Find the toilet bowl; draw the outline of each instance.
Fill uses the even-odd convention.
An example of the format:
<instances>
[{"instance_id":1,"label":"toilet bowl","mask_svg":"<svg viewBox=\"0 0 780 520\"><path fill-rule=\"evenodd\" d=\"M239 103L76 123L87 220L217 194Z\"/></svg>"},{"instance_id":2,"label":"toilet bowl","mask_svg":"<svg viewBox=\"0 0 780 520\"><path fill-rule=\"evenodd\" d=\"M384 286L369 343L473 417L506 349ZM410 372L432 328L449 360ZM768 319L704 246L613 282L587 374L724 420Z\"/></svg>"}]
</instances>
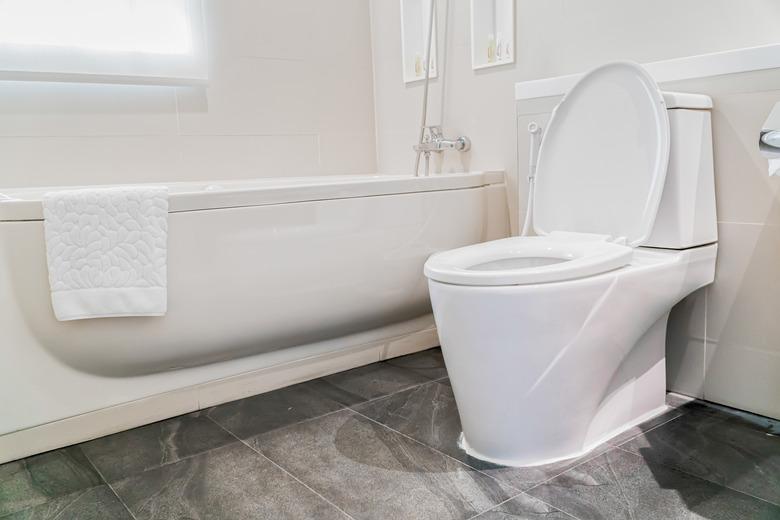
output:
<instances>
[{"instance_id":1,"label":"toilet bowl","mask_svg":"<svg viewBox=\"0 0 780 520\"><path fill-rule=\"evenodd\" d=\"M605 65L585 75L567 94L553 112L539 152L532 237L514 237L438 253L426 262L425 269L441 344L462 423L462 448L474 457L509 466L532 466L580 456L604 441L666 410L666 324L670 309L684 297L713 281L717 246L709 97L661 92L646 72L636 64L622 62Z\"/></svg>"}]
</instances>

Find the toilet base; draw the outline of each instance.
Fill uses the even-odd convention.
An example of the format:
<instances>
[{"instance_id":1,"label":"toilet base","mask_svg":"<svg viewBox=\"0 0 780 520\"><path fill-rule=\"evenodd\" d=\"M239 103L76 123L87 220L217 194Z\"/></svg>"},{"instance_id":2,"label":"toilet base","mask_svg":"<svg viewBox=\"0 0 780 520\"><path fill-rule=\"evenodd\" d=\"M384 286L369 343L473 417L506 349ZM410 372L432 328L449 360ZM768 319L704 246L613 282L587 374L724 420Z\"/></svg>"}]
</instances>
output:
<instances>
[{"instance_id":1,"label":"toilet base","mask_svg":"<svg viewBox=\"0 0 780 520\"><path fill-rule=\"evenodd\" d=\"M511 467L537 467L578 458L583 456L592 451L602 444L619 435L641 424L665 413L671 408L667 405L663 405L625 424L604 436L604 437L588 445L578 452L568 455L539 461L532 464L525 464L512 460L491 458L480 453L469 445L464 433L460 434L458 440L458 447L471 457L486 462L502 466Z\"/></svg>"},{"instance_id":2,"label":"toilet base","mask_svg":"<svg viewBox=\"0 0 780 520\"><path fill-rule=\"evenodd\" d=\"M558 283L490 287L464 286L428 281L443 352L465 437L463 447L473 457L508 466L533 466L578 457L607 440L666 410L666 327L669 311L678 300L710 282L714 273L715 247L675 252L635 251L631 266L602 275Z\"/></svg>"}]
</instances>

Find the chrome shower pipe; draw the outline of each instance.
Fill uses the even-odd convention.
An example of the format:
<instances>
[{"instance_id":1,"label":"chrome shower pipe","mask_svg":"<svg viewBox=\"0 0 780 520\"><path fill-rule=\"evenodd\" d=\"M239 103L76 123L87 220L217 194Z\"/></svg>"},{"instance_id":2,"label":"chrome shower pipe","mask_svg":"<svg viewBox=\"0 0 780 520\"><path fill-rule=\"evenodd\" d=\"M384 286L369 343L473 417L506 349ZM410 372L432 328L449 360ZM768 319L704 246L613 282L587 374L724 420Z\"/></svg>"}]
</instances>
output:
<instances>
[{"instance_id":1,"label":"chrome shower pipe","mask_svg":"<svg viewBox=\"0 0 780 520\"><path fill-rule=\"evenodd\" d=\"M430 0L429 19L424 66L425 71L423 97L422 111L418 145L422 145L425 137L427 118L427 111L431 63L431 55L434 20L436 13L435 7L437 0ZM422 153L426 153L426 177L428 174L429 160L430 152L425 152L418 150L416 154L414 173L415 176L419 176L419 166Z\"/></svg>"}]
</instances>

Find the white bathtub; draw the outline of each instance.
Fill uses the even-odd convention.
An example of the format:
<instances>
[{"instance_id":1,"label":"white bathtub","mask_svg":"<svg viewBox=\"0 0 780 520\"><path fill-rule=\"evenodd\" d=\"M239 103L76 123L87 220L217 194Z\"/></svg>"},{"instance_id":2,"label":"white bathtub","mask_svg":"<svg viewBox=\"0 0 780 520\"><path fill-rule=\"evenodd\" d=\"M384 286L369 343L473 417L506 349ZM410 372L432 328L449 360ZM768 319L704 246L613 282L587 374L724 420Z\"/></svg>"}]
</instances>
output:
<instances>
[{"instance_id":1,"label":"white bathtub","mask_svg":"<svg viewBox=\"0 0 780 520\"><path fill-rule=\"evenodd\" d=\"M52 189L1 189L0 206L0 404L0 462L352 367L437 344L422 267L426 257L437 251L506 236L508 223L503 173L481 172L419 178L394 176L345 176L170 184L169 255L169 313L163 318L125 318L56 322L50 304L43 236L41 194Z\"/></svg>"}]
</instances>

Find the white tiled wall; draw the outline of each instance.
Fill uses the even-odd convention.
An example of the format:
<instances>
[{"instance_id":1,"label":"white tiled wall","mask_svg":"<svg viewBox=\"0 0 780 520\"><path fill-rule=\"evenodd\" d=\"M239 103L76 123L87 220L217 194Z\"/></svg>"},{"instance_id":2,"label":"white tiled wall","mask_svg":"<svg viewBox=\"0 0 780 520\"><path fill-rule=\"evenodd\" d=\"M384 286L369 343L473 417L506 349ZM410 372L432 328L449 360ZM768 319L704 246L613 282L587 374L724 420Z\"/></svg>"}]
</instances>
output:
<instances>
[{"instance_id":1,"label":"white tiled wall","mask_svg":"<svg viewBox=\"0 0 780 520\"><path fill-rule=\"evenodd\" d=\"M580 72L609 60L628 59L644 62L778 42L777 21L780 17L780 3L775 0L652 0L600 0L593 2L578 0L516 0L516 63L478 71L472 71L470 48L470 0L437 0L440 77L432 81L429 124L441 123L448 135L467 134L473 141L472 151L465 154L448 154L435 166L442 171L505 168L509 175L509 192L519 194L509 198L513 228L516 232L525 201L524 182L518 182L515 150L517 135L513 90L514 82ZM417 138L422 94L422 82L405 85L401 77L400 9L398 0L370 0L373 42L378 164L379 171L391 173L407 172L413 168L414 156L411 147Z\"/></svg>"},{"instance_id":2,"label":"white tiled wall","mask_svg":"<svg viewBox=\"0 0 780 520\"><path fill-rule=\"evenodd\" d=\"M762 124L776 102L780 102L780 70L767 71L732 75L661 85L669 90L705 93L713 98L713 130L719 241L715 284L684 299L674 308L669 321L667 337L667 385L675 391L780 419L780 321L777 316L780 305L780 177L768 177L766 160L760 155L757 144ZM519 123L524 127L532 119L545 126L556 98L518 103ZM527 161L528 147L525 140L520 140L518 154L521 166Z\"/></svg>"},{"instance_id":3,"label":"white tiled wall","mask_svg":"<svg viewBox=\"0 0 780 520\"><path fill-rule=\"evenodd\" d=\"M448 136L464 133L473 139L472 153L448 155L438 167L445 171L505 167L510 176L509 201L515 232L521 224L525 207L528 148L525 126L533 120L545 125L556 98L523 102L517 113L512 89L516 81L580 72L607 60L630 59L643 62L778 42L777 21L780 17L780 3L773 0L700 0L680 1L608 0L584 3L579 0L517 0L517 63L474 72L470 69L468 0L439 0L440 42L440 77L432 83L431 122L441 122ZM758 132L773 103L780 101L780 70L721 77L663 86L667 89L708 93L715 99L713 117L720 250L715 284L678 304L670 318L668 338L668 377L670 387L681 392L780 418L780 178L767 177L766 163L757 150ZM421 85L404 86L401 80L399 15L397 1L371 0L379 171L394 172L411 169L414 157L410 151L416 135L422 92Z\"/></svg>"},{"instance_id":4,"label":"white tiled wall","mask_svg":"<svg viewBox=\"0 0 780 520\"><path fill-rule=\"evenodd\" d=\"M712 286L690 297L677 306L672 316L668 338L670 386L680 392L763 414L780 418L780 322L777 311L780 300L780 178L767 176L767 163L758 150L758 133L770 110L780 99L780 71L775 70L699 80L670 85L674 89L708 93L714 100L713 118L719 246L716 280Z\"/></svg>"},{"instance_id":5,"label":"white tiled wall","mask_svg":"<svg viewBox=\"0 0 780 520\"><path fill-rule=\"evenodd\" d=\"M218 179L329 174L371 173L376 170L375 134L369 11L366 0L206 0L204 4L210 63L209 87L166 87L0 82L0 187Z\"/></svg>"}]
</instances>

